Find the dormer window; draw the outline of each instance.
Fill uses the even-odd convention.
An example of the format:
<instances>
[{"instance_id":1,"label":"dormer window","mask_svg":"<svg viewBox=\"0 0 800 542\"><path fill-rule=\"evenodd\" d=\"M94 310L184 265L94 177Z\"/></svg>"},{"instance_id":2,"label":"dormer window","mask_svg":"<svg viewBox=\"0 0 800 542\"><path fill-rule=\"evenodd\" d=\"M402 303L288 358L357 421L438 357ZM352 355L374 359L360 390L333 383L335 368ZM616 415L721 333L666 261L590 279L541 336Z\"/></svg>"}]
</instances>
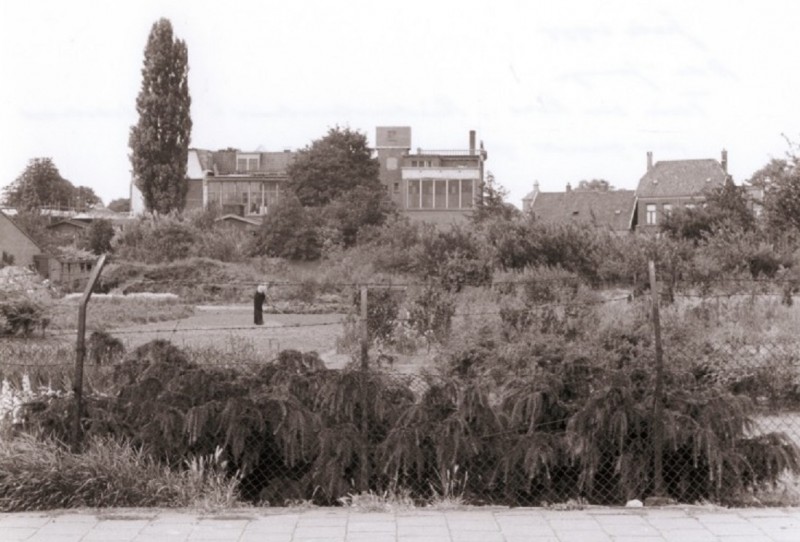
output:
<instances>
[{"instance_id":1,"label":"dormer window","mask_svg":"<svg viewBox=\"0 0 800 542\"><path fill-rule=\"evenodd\" d=\"M246 173L256 171L258 171L260 166L260 154L256 153L247 154L245 153L239 153L237 156L237 162L236 169L237 173Z\"/></svg>"}]
</instances>

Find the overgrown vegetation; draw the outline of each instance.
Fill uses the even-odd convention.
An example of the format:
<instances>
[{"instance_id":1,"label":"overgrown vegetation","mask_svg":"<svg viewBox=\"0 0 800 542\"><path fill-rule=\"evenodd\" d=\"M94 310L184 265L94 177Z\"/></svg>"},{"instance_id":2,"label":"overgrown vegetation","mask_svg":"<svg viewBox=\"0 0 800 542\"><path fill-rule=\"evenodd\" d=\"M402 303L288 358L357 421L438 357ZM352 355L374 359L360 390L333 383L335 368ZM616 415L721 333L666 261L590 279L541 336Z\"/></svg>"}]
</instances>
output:
<instances>
[{"instance_id":1,"label":"overgrown vegetation","mask_svg":"<svg viewBox=\"0 0 800 542\"><path fill-rule=\"evenodd\" d=\"M674 214L659 236L615 236L587 225L549 225L509 211L499 198L490 199L475 219L460 227L436 228L387 214L374 221L368 203L349 210L341 194L330 194L311 182L306 208L297 200L272 215L267 226L251 238L214 227L214 213L149 217L133 225L113 242L118 259L103 276L104 291L172 291L191 301L245 301L255 284L291 276L291 284L271 290L281 299L351 311L340 346L357 358L362 334L358 315L360 283L369 283L367 323L371 352L368 369L329 370L316 354L286 351L269 363L253 347L183 351L159 340L122 355L110 336L97 336L99 365L87 402L85 431L94 438L115 437L159 466L182 472L191 458L216 454L241 500L274 505L307 502L368 508L400 506L413 502L534 504L549 503L619 503L654 493L653 437L664 431L664 477L668 494L679 501L733 502L800 472L798 443L762 424L765 413L776 416L800 406L800 370L796 353L797 319L792 303L800 285L797 244L752 214L742 191L729 184L708 196L709 207ZM45 395L24 412L25 430L44 438L63 439L69 434L71 401L67 378L49 380L38 367L32 381L60 386L62 392ZM655 365L649 306L648 260L654 260L658 271L665 350L664 417L654 419ZM419 362L403 375L384 371L403 355ZM98 305L103 321L113 321L115 309ZM264 254L305 262L293 266ZM787 162L778 173L792 181ZM362 203L376 195L366 190Z\"/></svg>"},{"instance_id":2,"label":"overgrown vegetation","mask_svg":"<svg viewBox=\"0 0 800 542\"><path fill-rule=\"evenodd\" d=\"M653 417L654 361L647 303L604 302L579 274L541 268L502 282L490 293L492 302L504 309L494 318L462 319L458 329L438 328L436 365L428 374L403 376L374 370L328 370L315 354L283 351L276 362L264 363L254 350L234 367L218 356L201 364L165 341L154 341L135 350L113 368L105 393L88 397L85 431L96 437L114 435L161 464L179 470L187 458L218 453L230 477L238 476L238 496L246 501L281 505L291 501L376 507L393 495L416 501L522 504L565 502L619 503L653 493L652 435L664 424L664 476L669 494L683 503L707 500L726 502L780 479L784 473L800 474L800 450L786 435L755 429L756 410L763 384L749 385L751 374L736 375L730 340L707 334L713 315L677 304L665 310L665 341L670 357L666 366L664 416L658 423ZM414 319L392 308L374 314L373 339L391 337L391 323L411 319L431 328L452 310L447 291L432 286L402 303L420 312ZM70 431L70 396L53 395L28 414L28 431L50 438L64 439ZM382 298L372 297L372 303L394 305L390 289Z\"/></svg>"},{"instance_id":3,"label":"overgrown vegetation","mask_svg":"<svg viewBox=\"0 0 800 542\"><path fill-rule=\"evenodd\" d=\"M181 469L168 467L129 443L108 438L91 438L82 454L73 454L60 442L23 435L8 440L0 438L0 510L6 512L88 507L151 507L193 507L201 509L222 509L237 505L236 478L227 476L218 456L189 457Z\"/></svg>"}]
</instances>

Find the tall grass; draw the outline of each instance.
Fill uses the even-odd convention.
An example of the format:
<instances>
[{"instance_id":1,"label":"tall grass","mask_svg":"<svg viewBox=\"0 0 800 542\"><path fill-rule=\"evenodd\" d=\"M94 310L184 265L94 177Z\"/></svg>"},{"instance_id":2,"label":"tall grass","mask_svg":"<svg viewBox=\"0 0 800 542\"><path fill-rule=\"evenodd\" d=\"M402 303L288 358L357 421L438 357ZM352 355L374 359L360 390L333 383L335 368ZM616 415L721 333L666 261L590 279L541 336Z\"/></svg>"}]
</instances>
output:
<instances>
[{"instance_id":1,"label":"tall grass","mask_svg":"<svg viewBox=\"0 0 800 542\"><path fill-rule=\"evenodd\" d=\"M0 441L0 511L7 512L83 507L167 507L226 508L239 505L236 489L237 479L226 477L213 458L193 458L184 470L170 469L128 443L108 438L92 437L83 453L73 454L60 443L52 440L40 441L26 434L13 439Z\"/></svg>"}]
</instances>

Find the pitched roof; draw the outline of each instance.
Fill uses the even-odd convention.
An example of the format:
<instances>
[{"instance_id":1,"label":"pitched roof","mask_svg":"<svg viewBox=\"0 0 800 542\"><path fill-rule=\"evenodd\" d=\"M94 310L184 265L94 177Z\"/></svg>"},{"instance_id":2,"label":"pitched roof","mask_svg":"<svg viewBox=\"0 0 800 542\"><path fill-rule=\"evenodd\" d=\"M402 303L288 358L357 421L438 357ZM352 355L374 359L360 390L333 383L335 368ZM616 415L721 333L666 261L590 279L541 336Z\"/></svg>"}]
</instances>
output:
<instances>
[{"instance_id":1,"label":"pitched roof","mask_svg":"<svg viewBox=\"0 0 800 542\"><path fill-rule=\"evenodd\" d=\"M0 218L4 218L15 228L23 235L24 235L41 253L42 249L36 241L22 228L9 216L9 214L0 209Z\"/></svg>"},{"instance_id":2,"label":"pitched roof","mask_svg":"<svg viewBox=\"0 0 800 542\"><path fill-rule=\"evenodd\" d=\"M46 226L47 229L53 229L58 228L62 226L69 226L80 229L84 229L89 228L89 223L78 220L72 219L65 219Z\"/></svg>"},{"instance_id":3,"label":"pitched roof","mask_svg":"<svg viewBox=\"0 0 800 542\"><path fill-rule=\"evenodd\" d=\"M580 190L572 190L567 192L540 192L528 195L533 198L530 209L536 219L544 222L559 223L575 222L586 223L616 231L624 231L629 230L636 195L633 190L588 191Z\"/></svg>"},{"instance_id":4,"label":"pitched roof","mask_svg":"<svg viewBox=\"0 0 800 542\"><path fill-rule=\"evenodd\" d=\"M641 178L636 193L639 198L664 197L684 197L699 196L707 189L724 185L727 175L718 161L713 159L661 161L654 164L652 168Z\"/></svg>"}]
</instances>

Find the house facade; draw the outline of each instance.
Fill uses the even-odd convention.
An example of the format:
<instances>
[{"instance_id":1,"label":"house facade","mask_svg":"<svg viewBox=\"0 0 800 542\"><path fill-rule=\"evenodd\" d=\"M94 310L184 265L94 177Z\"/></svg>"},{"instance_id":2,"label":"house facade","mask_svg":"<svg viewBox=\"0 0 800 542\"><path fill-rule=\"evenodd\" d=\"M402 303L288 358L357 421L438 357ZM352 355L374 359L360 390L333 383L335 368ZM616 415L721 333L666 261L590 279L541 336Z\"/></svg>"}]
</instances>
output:
<instances>
[{"instance_id":1,"label":"house facade","mask_svg":"<svg viewBox=\"0 0 800 542\"><path fill-rule=\"evenodd\" d=\"M564 192L543 192L539 190L539 184L535 181L533 191L523 198L523 212L531 216L536 220L548 223L571 223L584 224L619 235L631 232L636 226L635 202L636 195L634 190L610 190L606 191L588 190L572 190L569 184Z\"/></svg>"},{"instance_id":2,"label":"house facade","mask_svg":"<svg viewBox=\"0 0 800 542\"><path fill-rule=\"evenodd\" d=\"M296 156L295 152L287 150L282 152L248 151L229 149L214 151L193 148L188 151L187 164L187 179L188 187L185 210L212 208L218 209L221 213L260 219L278 204L286 190L285 186L288 180L288 168ZM140 192L132 181L131 186L131 205L134 216L145 212L144 202Z\"/></svg>"},{"instance_id":3,"label":"house facade","mask_svg":"<svg viewBox=\"0 0 800 542\"><path fill-rule=\"evenodd\" d=\"M653 152L647 152L647 170L639 182L636 192L636 218L639 230L645 232L657 232L667 215L677 208L688 208L704 205L705 195L708 190L722 187L728 178L727 165L728 158L727 151L723 149L720 162L714 159L676 160L653 163Z\"/></svg>"},{"instance_id":4,"label":"house facade","mask_svg":"<svg viewBox=\"0 0 800 542\"><path fill-rule=\"evenodd\" d=\"M439 224L450 224L465 222L474 209L484 181L484 166L487 156L482 143L478 149L476 145L476 133L470 130L468 147L455 150L411 150L411 128L407 126L382 126L376 128L376 139L375 152L380 165L379 178L402 213L412 219Z\"/></svg>"},{"instance_id":5,"label":"house facade","mask_svg":"<svg viewBox=\"0 0 800 542\"><path fill-rule=\"evenodd\" d=\"M0 210L0 257L2 257L3 264L13 265L23 267L29 267L34 265L34 257L42 253L42 251L35 241L22 230L7 214Z\"/></svg>"}]
</instances>

